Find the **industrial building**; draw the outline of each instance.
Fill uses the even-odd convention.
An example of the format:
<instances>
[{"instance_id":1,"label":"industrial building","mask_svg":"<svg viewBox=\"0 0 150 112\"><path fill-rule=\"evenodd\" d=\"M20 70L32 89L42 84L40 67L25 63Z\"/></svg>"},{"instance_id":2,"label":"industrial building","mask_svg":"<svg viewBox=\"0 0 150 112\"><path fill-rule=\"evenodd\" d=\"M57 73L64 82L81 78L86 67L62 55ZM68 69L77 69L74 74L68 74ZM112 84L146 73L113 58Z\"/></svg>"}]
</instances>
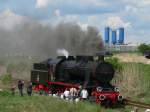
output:
<instances>
[{"instance_id":1,"label":"industrial building","mask_svg":"<svg viewBox=\"0 0 150 112\"><path fill-rule=\"evenodd\" d=\"M125 35L124 32L124 28L122 27L118 29L111 29L110 27L106 27L105 30L105 36L104 34L105 40L105 44L114 44L112 45L119 44L124 44L124 39ZM119 35L116 34L119 33Z\"/></svg>"},{"instance_id":2,"label":"industrial building","mask_svg":"<svg viewBox=\"0 0 150 112\"><path fill-rule=\"evenodd\" d=\"M105 45L105 49L109 51L113 51L116 52L114 51L125 52L133 52L137 50L137 47L136 46L132 46L125 43L125 34L124 27L116 28L118 29L113 29L109 27L105 27L104 38Z\"/></svg>"}]
</instances>

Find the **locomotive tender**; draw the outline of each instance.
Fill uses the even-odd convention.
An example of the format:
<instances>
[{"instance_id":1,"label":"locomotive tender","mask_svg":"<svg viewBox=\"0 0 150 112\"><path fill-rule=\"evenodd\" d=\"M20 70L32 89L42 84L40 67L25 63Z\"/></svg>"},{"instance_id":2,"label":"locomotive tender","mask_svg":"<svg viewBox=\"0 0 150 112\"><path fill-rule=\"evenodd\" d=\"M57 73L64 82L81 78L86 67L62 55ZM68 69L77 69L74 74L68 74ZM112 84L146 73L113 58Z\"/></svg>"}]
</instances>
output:
<instances>
[{"instance_id":1,"label":"locomotive tender","mask_svg":"<svg viewBox=\"0 0 150 112\"><path fill-rule=\"evenodd\" d=\"M40 63L36 63L33 65L33 69L31 71L31 81L35 86L34 90L35 89L36 91L43 90L46 92L50 92L53 94L58 93L62 93L64 92L66 88L73 88L80 89L80 87L86 88L88 91L89 95L89 99L90 99L98 104L110 106L112 106L118 103L123 101L123 99L118 90L118 88L113 86L110 82L113 78L115 73L115 71L112 65L104 60L105 53L101 53L97 55L99 56L79 56L73 57L75 56L70 56L66 58L65 56L60 56L55 59L49 59L45 61Z\"/></svg>"}]
</instances>

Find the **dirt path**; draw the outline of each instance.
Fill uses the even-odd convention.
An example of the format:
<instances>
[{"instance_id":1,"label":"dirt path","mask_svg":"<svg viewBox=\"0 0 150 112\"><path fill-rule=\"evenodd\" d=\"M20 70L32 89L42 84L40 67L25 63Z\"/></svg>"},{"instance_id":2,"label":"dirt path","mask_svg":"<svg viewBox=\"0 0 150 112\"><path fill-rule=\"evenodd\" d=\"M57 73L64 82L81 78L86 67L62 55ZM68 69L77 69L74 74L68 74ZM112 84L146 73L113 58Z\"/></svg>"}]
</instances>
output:
<instances>
[{"instance_id":1,"label":"dirt path","mask_svg":"<svg viewBox=\"0 0 150 112\"><path fill-rule=\"evenodd\" d=\"M150 59L146 59L144 56L140 56L136 54L133 54L124 53L115 55L113 56L118 58L119 59L121 60L119 61L126 62L132 62L141 63L150 64Z\"/></svg>"}]
</instances>

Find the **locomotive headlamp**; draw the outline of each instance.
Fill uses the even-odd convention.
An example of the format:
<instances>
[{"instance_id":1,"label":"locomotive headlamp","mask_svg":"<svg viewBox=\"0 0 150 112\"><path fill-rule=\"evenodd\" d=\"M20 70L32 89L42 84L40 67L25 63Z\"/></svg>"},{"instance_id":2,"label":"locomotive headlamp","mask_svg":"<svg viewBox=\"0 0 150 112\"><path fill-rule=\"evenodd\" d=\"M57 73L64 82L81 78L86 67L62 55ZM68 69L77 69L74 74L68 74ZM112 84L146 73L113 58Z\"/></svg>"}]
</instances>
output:
<instances>
[{"instance_id":1,"label":"locomotive headlamp","mask_svg":"<svg viewBox=\"0 0 150 112\"><path fill-rule=\"evenodd\" d=\"M117 92L119 92L119 88L117 87L116 86L114 90Z\"/></svg>"},{"instance_id":2,"label":"locomotive headlamp","mask_svg":"<svg viewBox=\"0 0 150 112\"><path fill-rule=\"evenodd\" d=\"M102 95L101 96L100 94L99 99L102 101L106 99L106 96Z\"/></svg>"},{"instance_id":3,"label":"locomotive headlamp","mask_svg":"<svg viewBox=\"0 0 150 112\"><path fill-rule=\"evenodd\" d=\"M95 89L99 92L101 92L102 91L102 87L98 87Z\"/></svg>"},{"instance_id":4,"label":"locomotive headlamp","mask_svg":"<svg viewBox=\"0 0 150 112\"><path fill-rule=\"evenodd\" d=\"M123 100L123 96L119 95L118 97L118 101L122 101Z\"/></svg>"}]
</instances>

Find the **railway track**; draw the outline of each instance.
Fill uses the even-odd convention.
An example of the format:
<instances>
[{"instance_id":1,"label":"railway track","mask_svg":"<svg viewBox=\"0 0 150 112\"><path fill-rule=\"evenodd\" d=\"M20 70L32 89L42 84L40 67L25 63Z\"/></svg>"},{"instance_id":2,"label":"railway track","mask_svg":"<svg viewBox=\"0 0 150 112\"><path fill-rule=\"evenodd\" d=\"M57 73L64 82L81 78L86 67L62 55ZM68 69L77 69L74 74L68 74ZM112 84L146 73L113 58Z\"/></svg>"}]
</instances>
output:
<instances>
[{"instance_id":1,"label":"railway track","mask_svg":"<svg viewBox=\"0 0 150 112\"><path fill-rule=\"evenodd\" d=\"M128 100L130 99L125 99L125 104L128 105L129 105L141 108L150 109L150 104L146 104L141 102L134 101Z\"/></svg>"}]
</instances>

